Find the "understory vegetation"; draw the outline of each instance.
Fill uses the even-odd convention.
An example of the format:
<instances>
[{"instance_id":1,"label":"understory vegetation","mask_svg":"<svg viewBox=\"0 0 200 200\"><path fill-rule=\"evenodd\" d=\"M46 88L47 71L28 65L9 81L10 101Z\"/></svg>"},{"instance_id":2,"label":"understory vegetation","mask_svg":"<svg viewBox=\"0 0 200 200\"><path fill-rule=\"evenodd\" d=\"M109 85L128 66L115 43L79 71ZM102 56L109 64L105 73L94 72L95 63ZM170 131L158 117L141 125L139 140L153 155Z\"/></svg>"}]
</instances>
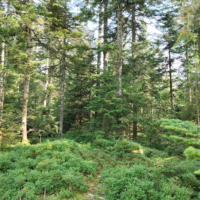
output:
<instances>
[{"instance_id":1,"label":"understory vegetation","mask_svg":"<svg viewBox=\"0 0 200 200\"><path fill-rule=\"evenodd\" d=\"M89 143L77 143L73 140L65 139L51 141L47 140L41 144L29 145L19 145L2 148L0 155L0 199L4 200L15 200L22 199L26 200L45 199L55 199L59 200L70 199L75 199L79 200L90 199L87 195L93 195L91 199L124 200L179 200L200 199L200 176L194 173L200 169L200 162L196 159L190 157L186 158L184 154L174 150L173 156L168 148L161 150L145 147L140 144L125 139L119 140L109 140L97 138Z\"/></svg>"},{"instance_id":2,"label":"understory vegetation","mask_svg":"<svg viewBox=\"0 0 200 200\"><path fill-rule=\"evenodd\" d=\"M0 0L0 200L89 200L200 200L200 11L200 0Z\"/></svg>"}]
</instances>

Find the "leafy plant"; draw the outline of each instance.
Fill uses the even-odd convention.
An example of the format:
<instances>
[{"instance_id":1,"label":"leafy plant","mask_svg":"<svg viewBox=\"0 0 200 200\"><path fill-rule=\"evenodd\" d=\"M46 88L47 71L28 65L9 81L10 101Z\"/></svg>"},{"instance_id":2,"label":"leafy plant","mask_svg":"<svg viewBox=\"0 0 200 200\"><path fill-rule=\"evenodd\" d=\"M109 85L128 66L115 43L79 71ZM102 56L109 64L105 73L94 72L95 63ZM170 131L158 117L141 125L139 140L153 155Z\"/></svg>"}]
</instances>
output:
<instances>
[{"instance_id":1,"label":"leafy plant","mask_svg":"<svg viewBox=\"0 0 200 200\"><path fill-rule=\"evenodd\" d=\"M11 199L15 200L22 196L25 199L36 199L37 196L43 194L44 190L49 194L53 194L58 193L58 198L62 199L67 198L74 196L76 191L82 192L86 192L88 187L84 178L84 175L91 175L95 173L97 169L96 163L90 160L84 160L79 156L74 153L75 149L79 149L75 142L68 140L61 140L63 141L48 142L41 144L29 146L24 146L20 145L13 147L9 153L4 153L0 155L0 183L1 181L0 190L0 195L1 199Z\"/></svg>"},{"instance_id":2,"label":"leafy plant","mask_svg":"<svg viewBox=\"0 0 200 200\"><path fill-rule=\"evenodd\" d=\"M113 200L119 199L124 200L131 200L129 199L138 200L158 200L163 199L168 200L166 199L174 200L172 199L183 200L189 200L192 194L191 190L185 187L180 186L176 180L172 178L167 178L161 174L158 174L156 168L148 168L144 165L135 165L130 168L124 167L119 167L109 169L102 172L102 182L106 197L106 199Z\"/></svg>"}]
</instances>

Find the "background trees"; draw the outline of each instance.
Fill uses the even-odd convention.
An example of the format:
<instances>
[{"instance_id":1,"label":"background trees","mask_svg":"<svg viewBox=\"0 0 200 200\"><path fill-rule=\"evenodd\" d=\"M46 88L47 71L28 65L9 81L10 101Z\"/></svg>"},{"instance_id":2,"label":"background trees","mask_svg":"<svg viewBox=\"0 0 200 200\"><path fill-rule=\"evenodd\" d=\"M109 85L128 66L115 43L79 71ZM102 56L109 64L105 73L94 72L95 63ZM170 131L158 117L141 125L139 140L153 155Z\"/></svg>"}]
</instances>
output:
<instances>
[{"instance_id":1,"label":"background trees","mask_svg":"<svg viewBox=\"0 0 200 200\"><path fill-rule=\"evenodd\" d=\"M70 2L64 0L32 1L20 1L10 0L1 2L1 40L0 107L1 140L9 142L19 141L21 137L23 142L27 143L27 135L31 141L35 141L43 137L64 136L72 134L90 140L99 136L103 137L120 138L125 137L132 140L136 140L145 136L151 141L160 136L154 130L154 123L164 117L193 120L199 125L199 45L198 2L193 6L190 1L184 1L181 5L177 2L168 1L164 3L153 1L136 0L130 1L113 1L109 0L82 2L78 5L70 6ZM153 36L150 30L152 20L160 32L159 36ZM87 28L87 23L96 28L96 30Z\"/></svg>"},{"instance_id":2,"label":"background trees","mask_svg":"<svg viewBox=\"0 0 200 200\"><path fill-rule=\"evenodd\" d=\"M132 0L128 1L118 0L100 0L80 1L58 0L0 0L0 7L0 184L0 199L40 199L43 194L43 199L69 199L73 198L88 199L88 192L96 193L95 200L100 194L102 199L172 199L183 200L194 199L200 199L199 129L200 120L199 105L200 46L199 1L182 1ZM30 143L34 145L22 145Z\"/></svg>"}]
</instances>

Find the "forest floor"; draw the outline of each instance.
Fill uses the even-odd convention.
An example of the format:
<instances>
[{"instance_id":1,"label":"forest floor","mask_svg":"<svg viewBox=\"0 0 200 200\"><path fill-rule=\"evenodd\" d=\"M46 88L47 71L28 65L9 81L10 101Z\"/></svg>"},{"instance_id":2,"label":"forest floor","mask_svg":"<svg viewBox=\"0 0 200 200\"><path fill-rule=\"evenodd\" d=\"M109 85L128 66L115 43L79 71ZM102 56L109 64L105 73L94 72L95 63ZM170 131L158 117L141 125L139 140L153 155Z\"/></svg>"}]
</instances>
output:
<instances>
[{"instance_id":1,"label":"forest floor","mask_svg":"<svg viewBox=\"0 0 200 200\"><path fill-rule=\"evenodd\" d=\"M200 169L200 162L185 160L184 156L169 155L167 152L144 147L137 143L124 140L120 140L116 146L116 141L99 139L90 144L80 144L72 140L62 139L63 140L47 141L41 144L29 145L18 145L0 150L0 200L40 200L44 199L49 200L63 200L67 199L80 200L87 200L91 199L96 200L134 200L162 200L196 200L200 199L200 178L194 175L194 171Z\"/></svg>"}]
</instances>

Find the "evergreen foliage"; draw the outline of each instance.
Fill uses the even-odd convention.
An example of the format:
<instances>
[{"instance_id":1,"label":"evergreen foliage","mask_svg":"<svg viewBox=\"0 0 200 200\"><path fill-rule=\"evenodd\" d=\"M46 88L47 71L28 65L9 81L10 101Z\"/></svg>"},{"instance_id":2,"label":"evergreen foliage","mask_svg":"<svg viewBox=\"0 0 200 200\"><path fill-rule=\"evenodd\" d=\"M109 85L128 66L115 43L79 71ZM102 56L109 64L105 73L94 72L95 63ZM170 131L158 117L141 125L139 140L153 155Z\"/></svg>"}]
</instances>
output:
<instances>
[{"instance_id":1,"label":"evergreen foliage","mask_svg":"<svg viewBox=\"0 0 200 200\"><path fill-rule=\"evenodd\" d=\"M44 189L48 195L55 194L57 193L59 197L68 198L74 196L76 192L86 192L88 187L84 179L84 175L94 174L97 169L96 163L89 160L84 160L79 156L74 153L74 150L80 148L73 141L65 140L61 142L60 141L50 142L48 141L42 144L34 146L25 146L19 145L13 148L9 153L5 153L1 154L0 163L0 171L1 169L0 178L1 182L0 191L0 195L1 199L16 199L20 198L29 199L39 199L40 194L44 194ZM63 191L65 191L65 196L63 195Z\"/></svg>"},{"instance_id":2,"label":"evergreen foliage","mask_svg":"<svg viewBox=\"0 0 200 200\"><path fill-rule=\"evenodd\" d=\"M200 148L199 133L200 119L199 99L200 61L200 35L199 12L200 4L198 0L167 0L163 1L149 0L134 0L130 1L108 0L73 1L69 0L1 0L0 4L0 190L0 199L88 199L87 195L95 198L132 200L151 199L179 200L200 199L199 171Z\"/></svg>"}]
</instances>

